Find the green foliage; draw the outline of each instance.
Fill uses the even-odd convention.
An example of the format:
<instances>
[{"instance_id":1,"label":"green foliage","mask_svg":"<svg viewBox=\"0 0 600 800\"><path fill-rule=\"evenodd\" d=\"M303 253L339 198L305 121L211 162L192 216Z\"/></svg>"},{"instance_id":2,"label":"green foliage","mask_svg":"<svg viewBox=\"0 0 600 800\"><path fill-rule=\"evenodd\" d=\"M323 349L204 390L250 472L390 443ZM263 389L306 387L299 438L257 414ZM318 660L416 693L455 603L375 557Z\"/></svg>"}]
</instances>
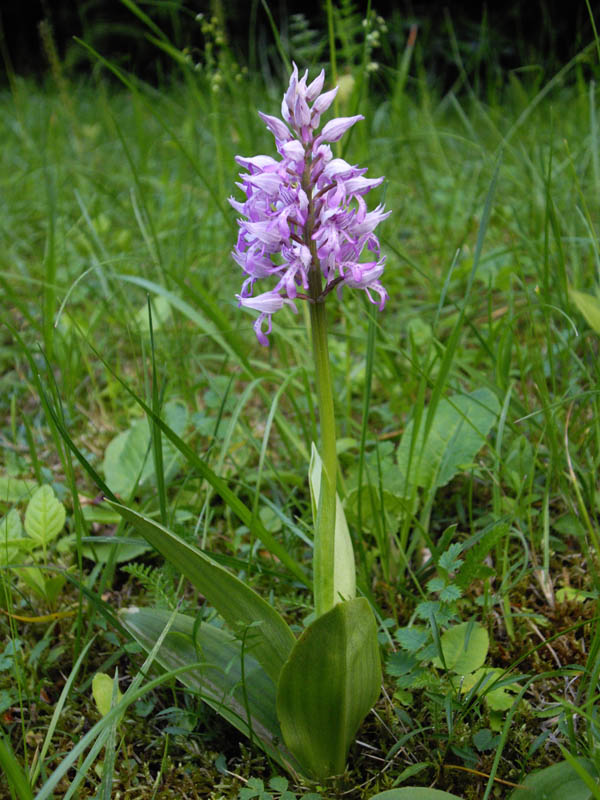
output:
<instances>
[{"instance_id":1,"label":"green foliage","mask_svg":"<svg viewBox=\"0 0 600 800\"><path fill-rule=\"evenodd\" d=\"M253 655L252 636L256 631L249 629L248 641L237 639L225 630L183 614L177 614L171 621L171 613L165 610L129 608L122 612L122 619L126 628L148 653L160 642L156 657L157 662L169 671L188 663L190 669L181 675L180 679L185 686L201 695L202 699L238 730L260 746L274 761L293 773L297 768L296 761L282 744L282 734L275 710L276 700L275 685ZM161 643L161 635L170 621L170 629Z\"/></svg>"},{"instance_id":2,"label":"green foliage","mask_svg":"<svg viewBox=\"0 0 600 800\"><path fill-rule=\"evenodd\" d=\"M343 507L336 492L335 541L334 584L334 594L335 602L352 599L356 593L356 570L352 543ZM309 483L311 496L313 519L313 524L316 525L318 507L321 488L322 463L316 448L313 443L311 450L311 460L309 466Z\"/></svg>"},{"instance_id":3,"label":"green foliage","mask_svg":"<svg viewBox=\"0 0 600 800\"><path fill-rule=\"evenodd\" d=\"M92 694L98 710L102 716L106 716L109 712L112 706L119 702L122 698L122 694L118 688L118 684L115 678L111 678L108 674L99 672L94 675L92 682Z\"/></svg>"},{"instance_id":4,"label":"green foliage","mask_svg":"<svg viewBox=\"0 0 600 800\"><path fill-rule=\"evenodd\" d=\"M387 673L394 678L401 691L425 688L441 689L443 677L430 667L442 671L451 688L459 686L463 695L472 691L484 699L490 710L497 712L509 710L515 701L515 685L518 685L519 676L504 677L502 670L483 666L489 652L489 636L487 630L476 622L464 622L456 624L459 617L457 602L462 594L461 586L469 586L465 576L482 576L480 562L501 535L505 535L505 525L494 525L477 536L466 553L465 559L458 557L465 554L465 543L455 542L442 552L437 561L439 576L429 580L427 586L429 592L438 594L439 600L423 600L416 606L415 615L429 624L425 626L416 624L396 629L395 637L401 649L389 656L386 666ZM459 683L452 679L453 675L459 676Z\"/></svg>"},{"instance_id":5,"label":"green foliage","mask_svg":"<svg viewBox=\"0 0 600 800\"><path fill-rule=\"evenodd\" d=\"M285 741L309 776L320 779L341 774L344 770L348 753L359 726L378 698L381 684L381 667L375 622L371 608L365 598L357 598L350 601L339 603L331 610L317 618L300 636L282 670L277 689L277 711Z\"/></svg>"},{"instance_id":6,"label":"green foliage","mask_svg":"<svg viewBox=\"0 0 600 800\"><path fill-rule=\"evenodd\" d=\"M259 629L252 641L252 653L275 683L283 664L291 652L295 639L290 629L278 613L252 589L200 551L184 542L165 528L128 508L112 503L113 507L131 524L174 566L191 581L224 618L234 631L242 631L249 626L258 625Z\"/></svg>"},{"instance_id":7,"label":"green foliage","mask_svg":"<svg viewBox=\"0 0 600 800\"><path fill-rule=\"evenodd\" d=\"M595 333L600 334L600 299L596 296L581 292L574 289L570 289L570 296L578 310L584 317Z\"/></svg>"},{"instance_id":8,"label":"green foliage","mask_svg":"<svg viewBox=\"0 0 600 800\"><path fill-rule=\"evenodd\" d=\"M432 490L445 486L460 470L470 466L475 456L485 443L489 432L496 421L500 408L496 395L488 389L479 389L469 394L453 396L440 402L435 411L429 427L425 421L414 433L414 422L409 422L403 434L397 454L399 473L396 485L398 493L408 490L414 485Z\"/></svg>"},{"instance_id":9,"label":"green foliage","mask_svg":"<svg viewBox=\"0 0 600 800\"><path fill-rule=\"evenodd\" d=\"M168 608L174 608L176 604L176 593L173 586L173 582L167 574L164 567L154 567L148 564L143 564L139 562L134 562L130 564L126 564L121 567L122 572L131 576L148 593L148 599L150 604L157 604L161 607Z\"/></svg>"},{"instance_id":10,"label":"green foliage","mask_svg":"<svg viewBox=\"0 0 600 800\"><path fill-rule=\"evenodd\" d=\"M50 605L55 605L66 579L63 574L46 573L37 565L47 563L49 549L63 530L66 520L66 508L57 498L52 487L46 484L39 487L32 493L26 506L24 530L20 514L16 508L12 508L4 518L0 519L0 565L12 567L13 571L32 592Z\"/></svg>"},{"instance_id":11,"label":"green foliage","mask_svg":"<svg viewBox=\"0 0 600 800\"><path fill-rule=\"evenodd\" d=\"M154 462L151 455L151 431L146 417L135 422L125 431L118 434L107 446L103 462L103 470L107 484L115 494L128 499L138 486L152 485L156 480ZM165 421L179 437L183 435L188 421L188 414L185 405L176 401L166 402L163 412ZM167 440L162 441L162 459L165 482L169 482L179 469L182 459L175 447Z\"/></svg>"},{"instance_id":12,"label":"green foliage","mask_svg":"<svg viewBox=\"0 0 600 800\"><path fill-rule=\"evenodd\" d=\"M466 622L450 628L441 635L440 640L442 654L432 660L433 665L439 668L444 668L459 675L465 675L473 672L483 665L489 649L489 637L486 629L471 622Z\"/></svg>"},{"instance_id":13,"label":"green foliage","mask_svg":"<svg viewBox=\"0 0 600 800\"><path fill-rule=\"evenodd\" d=\"M488 654L489 642L487 631L477 623L465 622L450 627L438 636L436 629L415 626L397 629L396 638L402 649L389 656L387 663L387 673L396 678L398 686L405 689L422 686L429 683L433 686L439 686L439 678L429 665L463 677L476 672L483 664ZM474 678L468 688L477 682Z\"/></svg>"},{"instance_id":14,"label":"green foliage","mask_svg":"<svg viewBox=\"0 0 600 800\"><path fill-rule=\"evenodd\" d=\"M17 759L8 741L7 741L3 735L0 739L0 764L7 780L11 791L12 796L21 800L33 800L33 793L31 790L28 779Z\"/></svg>"},{"instance_id":15,"label":"green foliage","mask_svg":"<svg viewBox=\"0 0 600 800\"><path fill-rule=\"evenodd\" d=\"M246 721L242 728L268 752L272 752L272 742L280 738L279 726L274 717L275 705L262 686L254 694L266 708L263 714L271 713L271 719L258 722L254 705L250 705L244 662L245 646L277 687L277 715L286 746L307 773L322 778L342 772L350 745L360 723L375 701L380 691L381 673L376 629L372 611L365 599L339 603L331 611L312 622L297 642L279 614L250 588L198 550L188 545L161 526L123 506L111 504L207 597L241 641L241 650L235 639L217 642L218 660L228 664L238 656L241 665ZM193 663L195 641L188 638L172 644L169 651L159 650L157 658L171 668L177 664ZM151 635L148 624L136 609L129 612L126 624L143 646L150 650L158 637L158 629ZM220 708L222 693L216 691L214 697L219 698L218 710L232 722L232 712ZM201 649L206 627L200 627L198 639ZM289 755L277 758L289 767ZM156 608L151 617L153 625L159 617ZM235 705L236 716L241 717L241 708ZM256 679L265 679L259 668Z\"/></svg>"},{"instance_id":16,"label":"green foliage","mask_svg":"<svg viewBox=\"0 0 600 800\"><path fill-rule=\"evenodd\" d=\"M0 503L15 504L30 497L33 492L39 487L36 481L20 479L5 475L0 475Z\"/></svg>"},{"instance_id":17,"label":"green foliage","mask_svg":"<svg viewBox=\"0 0 600 800\"><path fill-rule=\"evenodd\" d=\"M19 512L13 508L8 513L0 522L0 563L9 564L14 561L19 553L27 552L35 546L35 541L29 537L27 538L23 537L23 527Z\"/></svg>"},{"instance_id":18,"label":"green foliage","mask_svg":"<svg viewBox=\"0 0 600 800\"><path fill-rule=\"evenodd\" d=\"M402 787L404 788L385 791L371 797L370 800L462 800L455 795L446 792L431 788L411 787Z\"/></svg>"},{"instance_id":19,"label":"green foliage","mask_svg":"<svg viewBox=\"0 0 600 800\"><path fill-rule=\"evenodd\" d=\"M268 790L266 789L263 780L259 778L249 778L245 787L240 790L237 796L237 800L273 800L322 800L321 794L313 792L305 793L299 796L288 788L289 783L287 779L279 776L275 776L268 780Z\"/></svg>"},{"instance_id":20,"label":"green foliage","mask_svg":"<svg viewBox=\"0 0 600 800\"><path fill-rule=\"evenodd\" d=\"M25 514L25 531L36 543L36 545L45 549L49 543L55 539L63 528L66 518L66 511L64 505L57 499L51 486L45 485L38 488L34 493L28 503Z\"/></svg>"},{"instance_id":21,"label":"green foliage","mask_svg":"<svg viewBox=\"0 0 600 800\"><path fill-rule=\"evenodd\" d=\"M562 800L567 797L571 800L592 800L599 796L598 790L593 791L580 775L579 770L583 771L597 784L597 771L592 763L588 760L580 759L573 764L563 761L529 775L522 781L523 788L516 789L510 796L510 800L528 800L533 797L548 800Z\"/></svg>"}]
</instances>

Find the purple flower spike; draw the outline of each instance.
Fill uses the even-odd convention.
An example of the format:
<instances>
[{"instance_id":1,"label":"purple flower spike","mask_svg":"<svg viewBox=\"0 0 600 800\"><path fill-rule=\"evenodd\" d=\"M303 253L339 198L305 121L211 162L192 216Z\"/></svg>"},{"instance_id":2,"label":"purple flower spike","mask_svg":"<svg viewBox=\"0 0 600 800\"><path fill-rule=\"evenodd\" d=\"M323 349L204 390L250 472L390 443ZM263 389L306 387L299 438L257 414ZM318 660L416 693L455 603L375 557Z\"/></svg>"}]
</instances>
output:
<instances>
[{"instance_id":1,"label":"purple flower spike","mask_svg":"<svg viewBox=\"0 0 600 800\"><path fill-rule=\"evenodd\" d=\"M275 138L280 160L264 155L249 157L236 156L236 160L246 172L240 174L241 182L237 184L246 197L242 202L229 197L230 204L240 214L238 242L231 255L246 275L240 295L236 295L239 305L259 312L254 327L259 342L266 347L272 326L271 316L286 305L297 311L294 301L298 299L321 303L335 287L340 295L344 286L364 290L370 302L383 309L388 296L380 281L386 263L373 229L391 213L379 205L372 211L367 210L364 196L382 183L383 178L365 178L366 169L333 157L329 143L338 141L355 123L365 118L361 115L334 119L326 123L319 134L320 117L333 104L338 88L322 92L325 80L323 71L307 86L308 71L301 78L295 65L282 101L281 114L284 120L259 112L261 118ZM270 290L253 296L255 281L265 279L272 281Z\"/></svg>"}]
</instances>

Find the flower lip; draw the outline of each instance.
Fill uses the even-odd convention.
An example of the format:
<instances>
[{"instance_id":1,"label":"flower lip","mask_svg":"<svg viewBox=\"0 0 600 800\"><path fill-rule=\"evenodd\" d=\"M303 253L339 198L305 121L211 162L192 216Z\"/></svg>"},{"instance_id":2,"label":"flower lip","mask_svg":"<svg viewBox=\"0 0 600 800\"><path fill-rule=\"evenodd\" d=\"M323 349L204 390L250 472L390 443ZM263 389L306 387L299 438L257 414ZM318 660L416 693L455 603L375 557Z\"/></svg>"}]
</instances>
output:
<instances>
[{"instance_id":1,"label":"flower lip","mask_svg":"<svg viewBox=\"0 0 600 800\"><path fill-rule=\"evenodd\" d=\"M242 307L247 307L261 312L262 313L270 315L281 309L286 305L288 305L297 311L293 303L289 298L285 298L274 291L263 293L254 297L246 297L236 294L238 301L238 305Z\"/></svg>"}]
</instances>

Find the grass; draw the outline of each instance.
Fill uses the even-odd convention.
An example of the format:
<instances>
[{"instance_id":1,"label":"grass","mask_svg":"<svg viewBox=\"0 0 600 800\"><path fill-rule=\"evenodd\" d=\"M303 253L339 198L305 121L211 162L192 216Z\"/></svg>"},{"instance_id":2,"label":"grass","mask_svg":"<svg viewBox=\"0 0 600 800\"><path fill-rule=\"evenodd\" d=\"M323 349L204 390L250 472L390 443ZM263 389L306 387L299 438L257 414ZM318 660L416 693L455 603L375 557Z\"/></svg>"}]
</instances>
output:
<instances>
[{"instance_id":1,"label":"grass","mask_svg":"<svg viewBox=\"0 0 600 800\"><path fill-rule=\"evenodd\" d=\"M16 561L2 568L0 683L2 795L57 797L78 777L77 797L233 798L277 774L258 750L238 737L175 678L141 670L145 658L124 633L115 611L131 605L197 606L199 598L100 503L94 472L125 500L208 550L244 577L301 628L310 601L299 579L310 561L310 508L305 474L318 425L310 392L312 370L303 315L277 314L269 351L254 342L251 317L235 307L241 278L229 255L237 230L225 196L235 192L235 154L272 153L272 142L255 112L277 113L283 84L277 77L241 70L224 47L215 57L157 89L96 60L92 79L76 82L56 64L42 87L15 77L0 97L2 208L0 383L1 440L0 515L15 509L22 520L34 485L50 484L67 511L67 525L36 559L44 578L66 575L57 593L33 587ZM597 719L600 658L598 543L598 336L572 302L572 288L592 295L599 282L597 65L592 47L543 84L511 72L489 98L472 90L465 70L456 91L441 95L425 80L420 49L399 52L396 69L382 64L362 86L359 58L375 56L348 44L337 54L337 71L354 75L354 89L340 100L339 114L364 113L343 154L387 179L379 194L394 215L381 226L390 304L380 315L351 293L328 304L340 448L340 488L355 541L361 588L377 609L383 653L392 656L381 701L361 730L346 775L330 786L288 788L361 799L398 784L434 785L464 798L507 797L535 769L580 756L590 774L599 769ZM451 670L434 669L420 651L403 647L403 629L422 626L435 643L441 632L418 609L431 600L454 622L477 621L490 637L484 664L512 682L507 706L496 709L481 690L462 691ZM443 421L476 389L497 409L493 424L467 461L455 464L447 481L422 474ZM90 689L95 673L118 671L120 688L135 697L121 726L98 713ZM158 425L143 426L137 397L172 420L197 460L162 448ZM256 521L282 548L277 561L255 536ZM247 519L236 516L219 480L252 511ZM109 458L110 442L127 430L126 454ZM91 758L78 743L93 729L99 737ZM71 754L72 765L53 789L49 777ZM218 479L209 484L197 455ZM409 423L422 437L402 438Z\"/></svg>"}]
</instances>

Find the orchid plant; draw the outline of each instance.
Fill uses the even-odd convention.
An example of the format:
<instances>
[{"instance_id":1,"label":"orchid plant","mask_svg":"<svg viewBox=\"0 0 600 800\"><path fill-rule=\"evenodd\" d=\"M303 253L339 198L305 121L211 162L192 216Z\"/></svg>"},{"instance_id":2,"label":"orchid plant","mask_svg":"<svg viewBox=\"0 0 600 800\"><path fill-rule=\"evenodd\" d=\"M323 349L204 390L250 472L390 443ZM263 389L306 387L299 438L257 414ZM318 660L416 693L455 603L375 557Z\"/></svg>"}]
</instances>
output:
<instances>
[{"instance_id":1,"label":"orchid plant","mask_svg":"<svg viewBox=\"0 0 600 800\"><path fill-rule=\"evenodd\" d=\"M283 99L280 119L258 112L274 137L279 159L266 155L236 158L243 170L239 185L246 199L229 201L239 213L239 237L231 255L246 275L238 299L239 306L260 312L253 327L260 343L267 346L274 313L287 305L295 311L298 300L308 302L321 432L320 448L313 446L309 475L314 524L313 588L315 617L298 639L273 607L226 569L158 524L122 506L113 504L159 551L187 576L225 620L232 633L185 615L131 608L122 613L125 626L148 651L163 637L157 660L170 669L197 662L205 663L181 677L184 682L202 693L203 699L290 771L321 779L341 773L358 728L380 694L381 670L375 618L367 599L356 596L355 567L351 539L336 488L337 464L333 394L328 352L325 301L335 288L340 297L345 287L365 290L369 300L383 310L388 295L380 281L385 263L374 229L388 214L381 205L368 212L364 196L384 180L365 177L366 170L333 155L330 145L364 117L360 115L333 119L320 128L322 115L333 103L337 89L323 92L325 77L323 70L309 85L295 65ZM269 281L269 289L255 294L257 282Z\"/></svg>"}]
</instances>

